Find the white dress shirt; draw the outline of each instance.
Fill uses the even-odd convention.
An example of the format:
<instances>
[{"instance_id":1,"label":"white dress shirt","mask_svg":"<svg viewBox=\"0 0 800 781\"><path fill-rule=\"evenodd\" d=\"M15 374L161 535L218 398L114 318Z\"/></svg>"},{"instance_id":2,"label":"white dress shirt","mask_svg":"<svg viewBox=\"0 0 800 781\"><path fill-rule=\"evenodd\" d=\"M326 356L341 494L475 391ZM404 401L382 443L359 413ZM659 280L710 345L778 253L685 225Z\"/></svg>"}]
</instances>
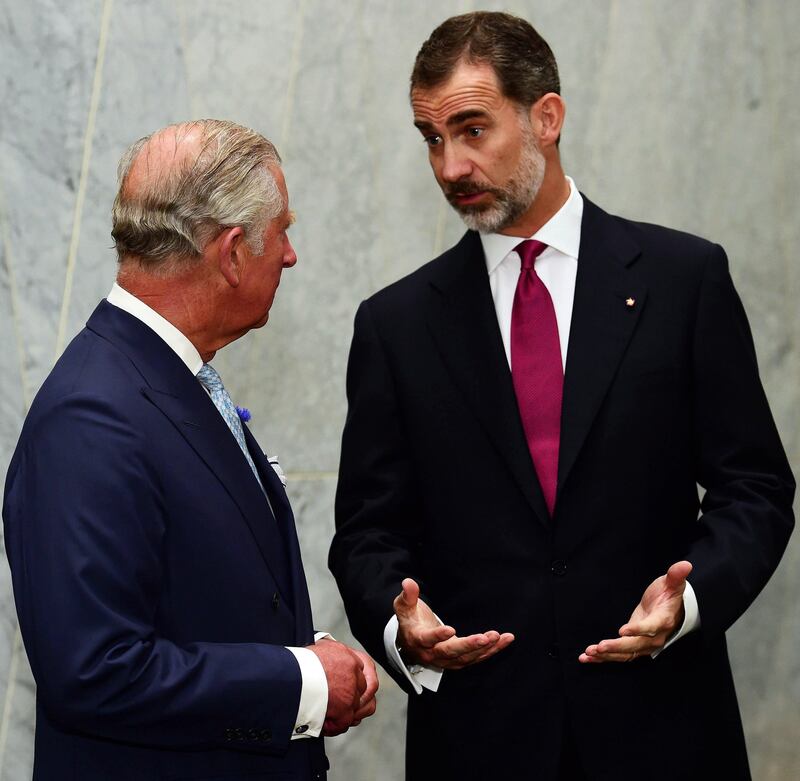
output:
<instances>
[{"instance_id":1,"label":"white dress shirt","mask_svg":"<svg viewBox=\"0 0 800 781\"><path fill-rule=\"evenodd\" d=\"M287 647L297 660L301 673L302 681L301 694L292 739L301 739L320 736L327 708L328 692L326 675L318 657L307 648ZM141 321L157 334L177 355L195 377L203 365L203 360L195 347L185 335L153 309L120 286L115 282L106 299L109 303L127 312ZM327 636L327 633L316 633L315 641Z\"/></svg>"},{"instance_id":2,"label":"white dress shirt","mask_svg":"<svg viewBox=\"0 0 800 781\"><path fill-rule=\"evenodd\" d=\"M562 368L566 368L568 344L579 258L583 207L583 199L571 178L566 177L570 187L570 193L565 203L531 238L548 245L536 259L535 270L550 294L556 315L562 361ZM513 302L522 261L514 248L524 239L500 234L480 234L493 301L509 368L511 367L511 322ZM400 657L396 644L398 626L396 617L392 616L384 629L384 646L390 663L407 677L418 693L424 688L436 691L443 671L436 667L419 665L406 666ZM681 637L699 627L700 621L696 596L691 584L687 581L683 599L685 612L684 620L680 628L667 642L662 651ZM661 652L654 652L653 659Z\"/></svg>"}]
</instances>

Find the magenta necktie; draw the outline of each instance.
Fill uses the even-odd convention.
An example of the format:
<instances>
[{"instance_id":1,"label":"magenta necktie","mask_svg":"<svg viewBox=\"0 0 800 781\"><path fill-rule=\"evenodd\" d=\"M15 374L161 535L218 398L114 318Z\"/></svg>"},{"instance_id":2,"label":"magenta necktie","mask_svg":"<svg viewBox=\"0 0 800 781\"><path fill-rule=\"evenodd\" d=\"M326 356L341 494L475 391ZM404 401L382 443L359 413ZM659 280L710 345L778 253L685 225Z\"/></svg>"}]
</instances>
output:
<instances>
[{"instance_id":1,"label":"magenta necktie","mask_svg":"<svg viewBox=\"0 0 800 781\"><path fill-rule=\"evenodd\" d=\"M556 494L563 384L563 371L557 322L551 296L534 269L535 260L548 245L535 240L525 240L515 248L521 259L521 268L513 303L511 323L511 355L512 377L522 422L532 460L551 516L554 509Z\"/></svg>"}]
</instances>

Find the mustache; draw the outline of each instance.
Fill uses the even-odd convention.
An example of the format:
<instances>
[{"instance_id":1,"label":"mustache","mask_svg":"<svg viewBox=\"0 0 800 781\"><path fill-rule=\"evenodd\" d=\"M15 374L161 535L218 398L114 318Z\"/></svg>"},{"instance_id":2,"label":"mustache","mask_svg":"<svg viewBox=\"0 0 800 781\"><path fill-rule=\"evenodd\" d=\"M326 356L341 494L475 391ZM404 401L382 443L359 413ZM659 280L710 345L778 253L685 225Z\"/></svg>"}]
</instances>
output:
<instances>
[{"instance_id":1,"label":"mustache","mask_svg":"<svg viewBox=\"0 0 800 781\"><path fill-rule=\"evenodd\" d=\"M497 196L502 195L502 191L498 190L487 183L470 181L464 181L447 185L444 191L447 198L450 199L460 196L467 195L472 195L483 192L487 192Z\"/></svg>"}]
</instances>

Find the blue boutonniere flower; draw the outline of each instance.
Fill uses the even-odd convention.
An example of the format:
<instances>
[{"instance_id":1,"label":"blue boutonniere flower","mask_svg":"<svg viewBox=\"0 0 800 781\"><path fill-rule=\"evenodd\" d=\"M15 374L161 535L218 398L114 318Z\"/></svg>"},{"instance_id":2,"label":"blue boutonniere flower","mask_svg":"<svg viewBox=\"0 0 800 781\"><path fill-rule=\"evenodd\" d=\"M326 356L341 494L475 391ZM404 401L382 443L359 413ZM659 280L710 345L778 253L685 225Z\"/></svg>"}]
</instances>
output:
<instances>
[{"instance_id":1,"label":"blue boutonniere flower","mask_svg":"<svg viewBox=\"0 0 800 781\"><path fill-rule=\"evenodd\" d=\"M250 421L252 416L250 411L246 408L238 406L235 407L238 415L242 423L246 423Z\"/></svg>"}]
</instances>

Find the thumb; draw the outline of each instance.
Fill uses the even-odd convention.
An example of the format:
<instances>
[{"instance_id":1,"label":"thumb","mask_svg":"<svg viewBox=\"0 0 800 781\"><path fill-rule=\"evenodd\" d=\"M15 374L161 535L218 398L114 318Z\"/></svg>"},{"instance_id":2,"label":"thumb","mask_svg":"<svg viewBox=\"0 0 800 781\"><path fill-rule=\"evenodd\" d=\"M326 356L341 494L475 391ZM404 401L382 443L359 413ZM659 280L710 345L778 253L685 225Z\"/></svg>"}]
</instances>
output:
<instances>
[{"instance_id":1,"label":"thumb","mask_svg":"<svg viewBox=\"0 0 800 781\"><path fill-rule=\"evenodd\" d=\"M674 592L681 592L684 590L686 581L692 570L692 564L687 561L679 561L671 566L666 574L665 583L666 590Z\"/></svg>"},{"instance_id":2,"label":"thumb","mask_svg":"<svg viewBox=\"0 0 800 781\"><path fill-rule=\"evenodd\" d=\"M395 612L399 617L401 614L406 616L414 612L417 606L420 592L418 584L412 578L407 578L402 581L401 588L401 593L395 598L394 603Z\"/></svg>"},{"instance_id":3,"label":"thumb","mask_svg":"<svg viewBox=\"0 0 800 781\"><path fill-rule=\"evenodd\" d=\"M402 581L402 599L408 607L412 609L416 607L419 599L420 591L418 584L412 578L407 578Z\"/></svg>"}]
</instances>

